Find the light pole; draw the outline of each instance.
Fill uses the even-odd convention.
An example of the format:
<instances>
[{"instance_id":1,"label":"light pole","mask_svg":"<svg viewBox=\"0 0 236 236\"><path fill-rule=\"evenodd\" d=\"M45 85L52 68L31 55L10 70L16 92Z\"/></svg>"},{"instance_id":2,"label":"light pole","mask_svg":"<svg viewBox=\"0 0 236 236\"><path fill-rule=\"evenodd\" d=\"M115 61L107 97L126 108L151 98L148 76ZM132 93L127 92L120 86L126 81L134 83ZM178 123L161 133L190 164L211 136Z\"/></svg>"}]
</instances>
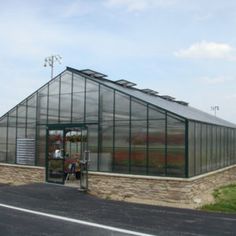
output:
<instances>
[{"instance_id":1,"label":"light pole","mask_svg":"<svg viewBox=\"0 0 236 236\"><path fill-rule=\"evenodd\" d=\"M44 67L50 66L51 68L51 79L53 79L53 74L54 70L53 72L54 68L54 63L57 62L60 64L61 64L61 59L63 58L59 55L52 55L47 57L46 56L44 63Z\"/></svg>"},{"instance_id":2,"label":"light pole","mask_svg":"<svg viewBox=\"0 0 236 236\"><path fill-rule=\"evenodd\" d=\"M216 111L219 111L219 106L211 106L211 110L215 111L214 112L215 117L216 115Z\"/></svg>"}]
</instances>

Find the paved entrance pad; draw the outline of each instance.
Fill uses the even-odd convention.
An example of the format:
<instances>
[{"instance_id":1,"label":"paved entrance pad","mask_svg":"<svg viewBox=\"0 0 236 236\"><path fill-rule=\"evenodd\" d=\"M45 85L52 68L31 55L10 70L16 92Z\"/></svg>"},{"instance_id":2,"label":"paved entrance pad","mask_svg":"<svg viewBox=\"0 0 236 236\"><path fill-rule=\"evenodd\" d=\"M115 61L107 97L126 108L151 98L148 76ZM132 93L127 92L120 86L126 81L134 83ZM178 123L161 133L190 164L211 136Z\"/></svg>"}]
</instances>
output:
<instances>
[{"instance_id":1,"label":"paved entrance pad","mask_svg":"<svg viewBox=\"0 0 236 236\"><path fill-rule=\"evenodd\" d=\"M29 210L36 211L63 217L114 227L137 232L155 235L235 235L236 229L236 215L231 214L209 213L200 211L163 207L152 206L113 201L100 199L81 192L74 188L49 184L32 184L30 185L14 186L4 185L0 185L0 204L4 204ZM0 214L1 220L5 216L11 217L12 216L7 210L0 207ZM29 215L29 220L34 220L39 217L40 227L44 225L42 221L43 216L31 217ZM99 231L87 229L87 235L98 235ZM78 232L85 232L77 235L86 235L86 227L80 230L77 225ZM55 229L61 228L60 222L53 222ZM20 212L15 212L18 222L21 218ZM67 226L67 235L72 235L74 225L71 229L71 234ZM107 232L103 235L115 235L113 231ZM49 223L53 219L46 219L45 222ZM14 220L10 219L10 221L14 227ZM28 213L21 214L26 217ZM4 227L2 222L0 227ZM54 225L58 224L58 228Z\"/></svg>"}]
</instances>

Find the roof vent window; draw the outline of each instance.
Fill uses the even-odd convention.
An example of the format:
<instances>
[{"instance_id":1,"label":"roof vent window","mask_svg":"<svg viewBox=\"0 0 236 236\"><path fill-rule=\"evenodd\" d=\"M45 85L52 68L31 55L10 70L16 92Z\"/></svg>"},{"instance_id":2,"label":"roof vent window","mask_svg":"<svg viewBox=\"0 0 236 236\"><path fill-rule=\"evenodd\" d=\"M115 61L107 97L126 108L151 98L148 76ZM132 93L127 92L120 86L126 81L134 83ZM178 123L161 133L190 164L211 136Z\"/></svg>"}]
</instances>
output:
<instances>
[{"instance_id":1,"label":"roof vent window","mask_svg":"<svg viewBox=\"0 0 236 236\"><path fill-rule=\"evenodd\" d=\"M158 92L151 89L147 89L149 88L145 89L141 89L140 91L142 91L144 93L155 96L159 93Z\"/></svg>"},{"instance_id":2,"label":"roof vent window","mask_svg":"<svg viewBox=\"0 0 236 236\"><path fill-rule=\"evenodd\" d=\"M108 76L104 74L93 70L87 69L83 69L85 70L80 70L80 72L86 75L97 78L103 78Z\"/></svg>"},{"instance_id":3,"label":"roof vent window","mask_svg":"<svg viewBox=\"0 0 236 236\"><path fill-rule=\"evenodd\" d=\"M175 99L175 98L168 95L162 95L161 97L166 100L170 101L174 101Z\"/></svg>"},{"instance_id":4,"label":"roof vent window","mask_svg":"<svg viewBox=\"0 0 236 236\"><path fill-rule=\"evenodd\" d=\"M189 106L187 105L190 104L184 101L174 101L177 103L185 106Z\"/></svg>"},{"instance_id":5,"label":"roof vent window","mask_svg":"<svg viewBox=\"0 0 236 236\"><path fill-rule=\"evenodd\" d=\"M122 86L127 87L133 87L137 85L137 84L134 83L126 80L120 79L122 80L118 80L114 82Z\"/></svg>"}]
</instances>

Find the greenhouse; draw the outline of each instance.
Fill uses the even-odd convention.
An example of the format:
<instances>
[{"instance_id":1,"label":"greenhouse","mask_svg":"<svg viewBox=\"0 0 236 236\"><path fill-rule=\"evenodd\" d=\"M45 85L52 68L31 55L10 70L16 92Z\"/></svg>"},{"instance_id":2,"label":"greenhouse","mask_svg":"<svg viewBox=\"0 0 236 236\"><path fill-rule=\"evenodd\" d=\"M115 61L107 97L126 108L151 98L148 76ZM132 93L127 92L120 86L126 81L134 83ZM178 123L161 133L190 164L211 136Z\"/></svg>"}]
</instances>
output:
<instances>
[{"instance_id":1,"label":"greenhouse","mask_svg":"<svg viewBox=\"0 0 236 236\"><path fill-rule=\"evenodd\" d=\"M149 89L138 89L135 83L125 80L114 81L107 79L106 75L89 69L79 70L67 67L64 71L17 105L0 118L0 162L4 163L46 167L46 182L64 183L69 164L82 160L84 153L89 153L89 171L96 172L118 173L132 175L178 177L187 178L216 170L236 163L236 125L189 106L187 102L179 101L170 96L159 95L156 91Z\"/></svg>"}]
</instances>

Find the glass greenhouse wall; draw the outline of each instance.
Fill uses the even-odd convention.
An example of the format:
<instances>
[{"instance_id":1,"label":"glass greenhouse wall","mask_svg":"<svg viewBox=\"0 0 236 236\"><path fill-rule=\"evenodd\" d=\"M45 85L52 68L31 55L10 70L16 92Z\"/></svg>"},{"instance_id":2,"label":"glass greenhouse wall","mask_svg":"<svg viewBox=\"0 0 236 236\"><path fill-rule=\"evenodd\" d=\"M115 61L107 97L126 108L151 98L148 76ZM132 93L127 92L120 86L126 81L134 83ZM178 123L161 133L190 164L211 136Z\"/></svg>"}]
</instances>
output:
<instances>
[{"instance_id":1,"label":"glass greenhouse wall","mask_svg":"<svg viewBox=\"0 0 236 236\"><path fill-rule=\"evenodd\" d=\"M0 120L0 162L17 164L17 144L19 139L35 139L35 149L34 164L38 166L45 166L47 143L47 130L50 125L82 125L87 127L88 133L88 148L91 154L90 170L95 171L157 176L190 177L236 163L235 142L235 128L190 121L186 118L164 109L120 89L112 86L112 82L104 82L100 79L84 75L78 71L68 69L45 85L6 114Z\"/></svg>"},{"instance_id":2,"label":"glass greenhouse wall","mask_svg":"<svg viewBox=\"0 0 236 236\"><path fill-rule=\"evenodd\" d=\"M206 124L194 122L189 122L189 130L188 147L189 151L188 157L188 161L189 177L193 176L208 172L228 166L236 163L236 150L235 146L236 142L236 130L232 128L223 127L210 124Z\"/></svg>"}]
</instances>

